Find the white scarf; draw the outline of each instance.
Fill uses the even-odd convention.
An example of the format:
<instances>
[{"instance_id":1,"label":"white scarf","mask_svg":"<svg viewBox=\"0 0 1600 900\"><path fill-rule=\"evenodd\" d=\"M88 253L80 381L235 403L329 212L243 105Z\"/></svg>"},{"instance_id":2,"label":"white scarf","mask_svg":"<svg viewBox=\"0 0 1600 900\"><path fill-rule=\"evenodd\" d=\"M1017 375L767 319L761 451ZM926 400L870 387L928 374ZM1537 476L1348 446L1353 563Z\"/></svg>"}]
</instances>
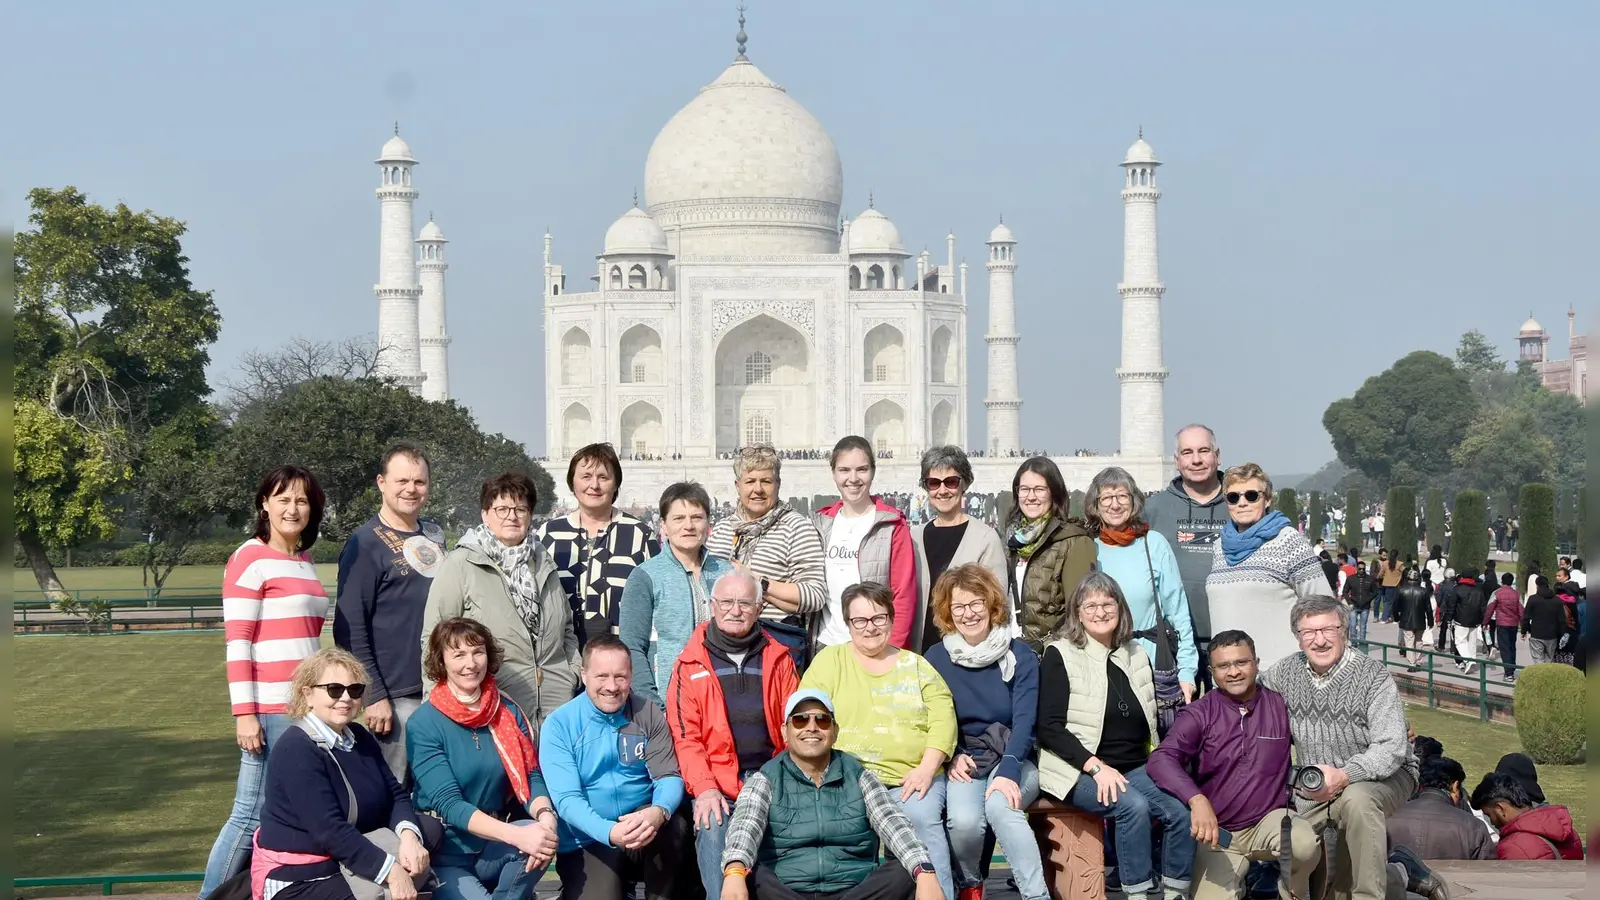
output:
<instances>
[{"instance_id":1,"label":"white scarf","mask_svg":"<svg viewBox=\"0 0 1600 900\"><path fill-rule=\"evenodd\" d=\"M957 631L943 636L942 642L952 661L962 667L976 669L985 667L998 661L1003 681L1009 683L1015 673L1016 661L1008 628L992 627L984 640L975 646L970 644Z\"/></svg>"},{"instance_id":2,"label":"white scarf","mask_svg":"<svg viewBox=\"0 0 1600 900\"><path fill-rule=\"evenodd\" d=\"M485 526L479 525L463 534L458 544L472 546L484 553L500 570L505 580L510 600L532 635L538 635L540 607L539 585L535 581L531 560L538 540L534 531L530 529L523 542L515 546L505 546Z\"/></svg>"}]
</instances>

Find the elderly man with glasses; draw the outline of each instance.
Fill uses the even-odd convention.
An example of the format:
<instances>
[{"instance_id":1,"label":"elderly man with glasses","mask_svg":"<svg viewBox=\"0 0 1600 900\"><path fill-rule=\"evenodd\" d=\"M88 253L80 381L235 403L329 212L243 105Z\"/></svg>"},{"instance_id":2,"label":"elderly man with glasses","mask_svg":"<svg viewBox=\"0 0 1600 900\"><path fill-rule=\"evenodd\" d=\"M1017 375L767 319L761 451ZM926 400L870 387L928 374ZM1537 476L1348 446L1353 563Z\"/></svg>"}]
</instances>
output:
<instances>
[{"instance_id":1,"label":"elderly man with glasses","mask_svg":"<svg viewBox=\"0 0 1600 900\"><path fill-rule=\"evenodd\" d=\"M786 747L783 725L785 700L798 688L799 676L788 650L760 625L761 600L758 583L747 574L734 573L718 578L711 593L712 619L698 626L674 663L666 697L667 719L688 793L693 799L696 855L707 899L714 900L722 895L724 850L729 820L748 778Z\"/></svg>"},{"instance_id":2,"label":"elderly man with glasses","mask_svg":"<svg viewBox=\"0 0 1600 900\"><path fill-rule=\"evenodd\" d=\"M1381 661L1350 648L1346 606L1333 598L1314 596L1298 601L1291 610L1289 626L1301 650L1278 661L1261 674L1260 684L1282 695L1289 714L1289 727L1301 766L1316 768L1321 785L1312 790L1296 787L1296 803L1301 815L1320 832L1330 823L1337 833L1337 850L1332 874L1332 896L1338 900L1382 900L1388 888L1386 819L1412 797L1418 785L1418 763L1408 739L1404 708L1391 673Z\"/></svg>"}]
</instances>

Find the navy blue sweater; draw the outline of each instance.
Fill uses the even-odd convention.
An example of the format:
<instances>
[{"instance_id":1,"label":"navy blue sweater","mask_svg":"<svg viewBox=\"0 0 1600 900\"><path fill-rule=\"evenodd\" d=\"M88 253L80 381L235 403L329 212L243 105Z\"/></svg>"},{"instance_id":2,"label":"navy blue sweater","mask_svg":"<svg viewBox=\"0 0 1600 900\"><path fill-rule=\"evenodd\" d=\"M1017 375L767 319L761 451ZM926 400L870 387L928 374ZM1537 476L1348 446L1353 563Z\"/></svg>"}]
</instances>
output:
<instances>
[{"instance_id":1,"label":"navy blue sweater","mask_svg":"<svg viewBox=\"0 0 1600 900\"><path fill-rule=\"evenodd\" d=\"M1017 662L1011 682L1003 681L998 662L982 668L968 668L955 664L941 641L928 648L925 658L944 679L951 692L961 734L957 755L973 739L983 734L994 723L1004 724L1012 730L1004 754L996 769L996 774L1020 783L1021 762L1031 758L1034 752L1039 690L1039 658L1025 642L1014 639L1010 645Z\"/></svg>"},{"instance_id":2,"label":"navy blue sweater","mask_svg":"<svg viewBox=\"0 0 1600 900\"><path fill-rule=\"evenodd\" d=\"M299 727L290 727L270 750L258 840L262 847L274 850L332 856L332 861L299 866L279 866L268 875L275 880L299 881L339 874L339 862L364 879L376 880L390 856L364 836L364 832L384 828L396 828L403 822L417 823L412 804L392 774L374 737L360 725L349 725L356 743L349 752L337 750L338 764ZM357 799L358 819L353 825L349 821L348 792L339 771L341 767Z\"/></svg>"},{"instance_id":3,"label":"navy blue sweater","mask_svg":"<svg viewBox=\"0 0 1600 900\"><path fill-rule=\"evenodd\" d=\"M421 520L419 533L392 529L375 516L357 528L345 544L339 558L334 629L335 644L352 652L366 667L370 680L366 700L367 705L392 697L421 697L423 690L420 647L423 616L433 577L445 557L444 534L433 521Z\"/></svg>"}]
</instances>

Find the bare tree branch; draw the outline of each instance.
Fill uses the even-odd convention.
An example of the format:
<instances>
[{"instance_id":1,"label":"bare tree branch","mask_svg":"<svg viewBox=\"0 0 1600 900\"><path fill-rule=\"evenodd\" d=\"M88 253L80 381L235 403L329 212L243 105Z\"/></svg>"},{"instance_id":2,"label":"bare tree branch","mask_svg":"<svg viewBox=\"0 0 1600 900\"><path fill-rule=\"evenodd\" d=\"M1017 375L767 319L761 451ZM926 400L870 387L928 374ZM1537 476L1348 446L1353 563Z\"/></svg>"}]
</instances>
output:
<instances>
[{"instance_id":1,"label":"bare tree branch","mask_svg":"<svg viewBox=\"0 0 1600 900\"><path fill-rule=\"evenodd\" d=\"M276 397L295 385L318 378L357 379L376 376L378 369L378 358L381 349L370 334L331 341L318 341L303 336L294 338L282 347L272 351L250 350L241 357L234 375L222 381L227 412L232 415L253 404Z\"/></svg>"}]
</instances>

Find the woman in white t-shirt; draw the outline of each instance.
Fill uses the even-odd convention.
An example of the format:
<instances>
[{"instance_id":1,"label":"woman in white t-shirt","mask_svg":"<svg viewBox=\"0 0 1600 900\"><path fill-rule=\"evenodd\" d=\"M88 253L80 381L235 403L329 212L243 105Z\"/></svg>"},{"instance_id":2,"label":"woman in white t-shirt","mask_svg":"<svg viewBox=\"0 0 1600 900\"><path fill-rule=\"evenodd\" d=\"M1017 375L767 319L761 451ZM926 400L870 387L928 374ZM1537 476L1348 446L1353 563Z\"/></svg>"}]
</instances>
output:
<instances>
[{"instance_id":1,"label":"woman in white t-shirt","mask_svg":"<svg viewBox=\"0 0 1600 900\"><path fill-rule=\"evenodd\" d=\"M850 632L840 605L845 589L857 583L876 583L891 589L896 613L889 643L898 648L908 646L918 607L917 566L909 525L898 509L871 494L875 469L875 455L869 440L852 434L841 439L829 454L829 463L841 500L818 511L813 518L822 538L825 555L824 565L829 597L823 612L814 618L813 640L820 648L849 642Z\"/></svg>"}]
</instances>

